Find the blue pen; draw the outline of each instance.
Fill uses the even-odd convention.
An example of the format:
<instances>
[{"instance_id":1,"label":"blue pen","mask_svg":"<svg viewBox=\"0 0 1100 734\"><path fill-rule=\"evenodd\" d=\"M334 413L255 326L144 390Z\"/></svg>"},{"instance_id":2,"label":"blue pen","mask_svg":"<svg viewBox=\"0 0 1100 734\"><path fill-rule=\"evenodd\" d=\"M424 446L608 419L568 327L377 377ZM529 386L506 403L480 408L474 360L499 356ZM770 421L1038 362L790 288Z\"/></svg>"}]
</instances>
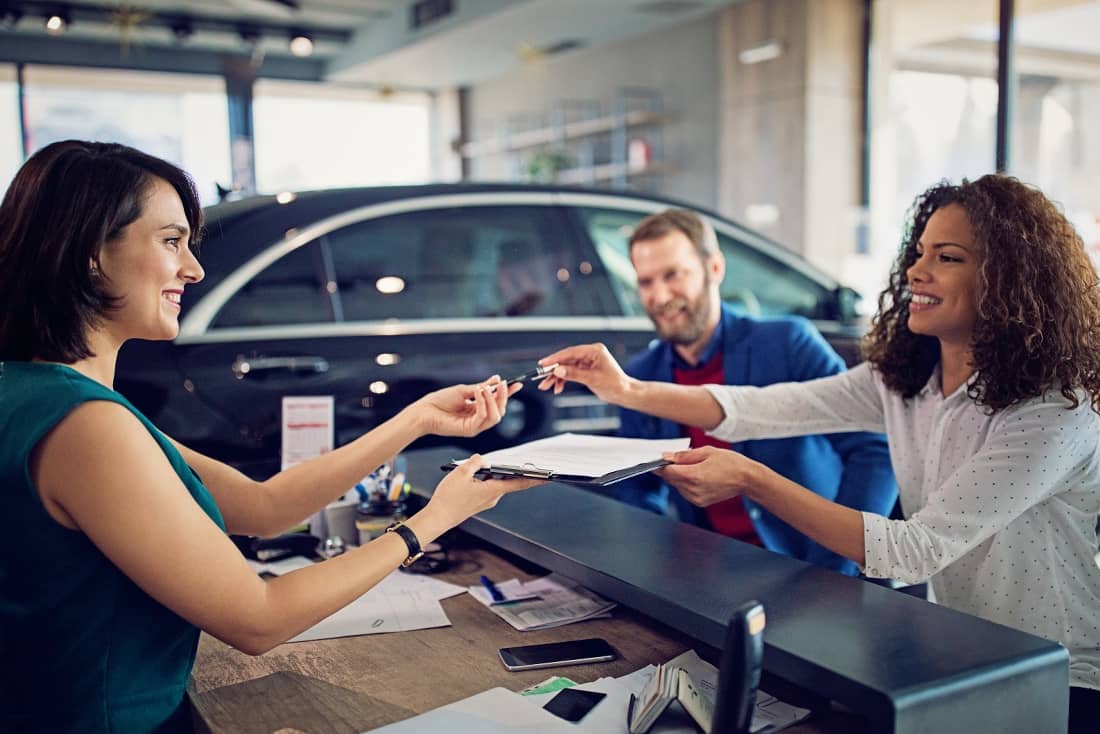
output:
<instances>
[{"instance_id":1,"label":"blue pen","mask_svg":"<svg viewBox=\"0 0 1100 734\"><path fill-rule=\"evenodd\" d=\"M505 601L505 596L487 576L481 574L480 579L482 584L488 591L491 597L494 602L501 602Z\"/></svg>"}]
</instances>

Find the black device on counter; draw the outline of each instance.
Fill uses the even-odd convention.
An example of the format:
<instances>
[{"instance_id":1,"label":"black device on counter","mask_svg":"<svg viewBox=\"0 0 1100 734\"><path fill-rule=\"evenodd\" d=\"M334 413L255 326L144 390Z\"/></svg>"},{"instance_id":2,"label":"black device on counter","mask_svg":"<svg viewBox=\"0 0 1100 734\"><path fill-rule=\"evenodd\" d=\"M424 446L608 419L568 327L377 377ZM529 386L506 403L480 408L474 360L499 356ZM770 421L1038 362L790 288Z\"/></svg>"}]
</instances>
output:
<instances>
[{"instance_id":1,"label":"black device on counter","mask_svg":"<svg viewBox=\"0 0 1100 734\"><path fill-rule=\"evenodd\" d=\"M766 619L763 606L758 601L750 601L736 608L731 615L721 656L714 714L709 734L745 734L749 732L755 704L755 697L760 682L763 652L763 642Z\"/></svg>"},{"instance_id":2,"label":"black device on counter","mask_svg":"<svg viewBox=\"0 0 1100 734\"><path fill-rule=\"evenodd\" d=\"M569 722L578 723L607 695L603 693L572 688L566 688L560 691L543 706L544 709Z\"/></svg>"},{"instance_id":3,"label":"black device on counter","mask_svg":"<svg viewBox=\"0 0 1100 734\"><path fill-rule=\"evenodd\" d=\"M613 647L603 638L587 638L562 642L502 648L498 652L504 665L508 670L515 671L608 661L616 659L617 655Z\"/></svg>"}]
</instances>

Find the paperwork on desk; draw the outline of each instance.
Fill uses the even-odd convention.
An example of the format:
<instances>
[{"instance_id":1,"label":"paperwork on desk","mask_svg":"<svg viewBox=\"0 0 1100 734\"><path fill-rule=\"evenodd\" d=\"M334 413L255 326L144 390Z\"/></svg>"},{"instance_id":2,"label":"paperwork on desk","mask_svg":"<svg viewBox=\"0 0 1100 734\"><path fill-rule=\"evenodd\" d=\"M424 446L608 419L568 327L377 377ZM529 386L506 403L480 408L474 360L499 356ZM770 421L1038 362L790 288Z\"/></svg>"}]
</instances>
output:
<instances>
[{"instance_id":1,"label":"paperwork on desk","mask_svg":"<svg viewBox=\"0 0 1100 734\"><path fill-rule=\"evenodd\" d=\"M439 732L450 734L569 734L578 731L577 727L537 706L531 706L518 694L503 688L492 688L476 695L404 720L373 730L374 734L421 734Z\"/></svg>"},{"instance_id":2,"label":"paperwork on desk","mask_svg":"<svg viewBox=\"0 0 1100 734\"><path fill-rule=\"evenodd\" d=\"M754 734L778 731L806 718L810 713L809 709L796 707L780 700L758 689L750 731ZM694 650L689 650L665 663L666 669L683 668L698 685L700 690L713 701L717 695L718 669L698 656ZM675 701L666 713L649 731L661 734L686 734L699 731L692 720ZM616 680L636 694L640 693L652 678L657 666L650 665L630 675Z\"/></svg>"},{"instance_id":3,"label":"paperwork on desk","mask_svg":"<svg viewBox=\"0 0 1100 734\"><path fill-rule=\"evenodd\" d=\"M292 642L450 626L451 622L438 602L443 599L466 592L464 587L425 576L407 574L395 571L357 600L290 640Z\"/></svg>"},{"instance_id":4,"label":"paperwork on desk","mask_svg":"<svg viewBox=\"0 0 1100 734\"><path fill-rule=\"evenodd\" d=\"M525 582L514 579L498 583L497 587L508 597L533 596L537 598L495 605L490 594L483 586L471 586L467 589L472 596L514 627L520 631L547 629L590 619L609 616L611 611L616 605L573 581L557 574L550 575Z\"/></svg>"},{"instance_id":5,"label":"paperwork on desk","mask_svg":"<svg viewBox=\"0 0 1100 734\"><path fill-rule=\"evenodd\" d=\"M638 695L655 672L655 666L651 665L621 678L605 678L576 686L580 689L605 693L605 697L578 724L568 723L542 708L558 691L524 696L501 688L494 688L454 703L375 730L373 734L418 734L422 732L446 732L450 734L555 734L579 733L586 734L624 734L627 730L627 711L631 693ZM804 719L810 711L787 704L759 690L750 731L754 734L765 734L777 731ZM712 696L717 684L717 669L701 659L690 649L665 665L688 669L703 688L709 688ZM698 730L689 716L675 704L650 729L651 734L698 734Z\"/></svg>"},{"instance_id":6,"label":"paperwork on desk","mask_svg":"<svg viewBox=\"0 0 1100 734\"><path fill-rule=\"evenodd\" d=\"M483 457L491 467L503 470L546 472L550 479L585 485L605 486L660 466L662 453L688 449L690 444L690 438L664 439L644 439L566 433L487 453Z\"/></svg>"}]
</instances>

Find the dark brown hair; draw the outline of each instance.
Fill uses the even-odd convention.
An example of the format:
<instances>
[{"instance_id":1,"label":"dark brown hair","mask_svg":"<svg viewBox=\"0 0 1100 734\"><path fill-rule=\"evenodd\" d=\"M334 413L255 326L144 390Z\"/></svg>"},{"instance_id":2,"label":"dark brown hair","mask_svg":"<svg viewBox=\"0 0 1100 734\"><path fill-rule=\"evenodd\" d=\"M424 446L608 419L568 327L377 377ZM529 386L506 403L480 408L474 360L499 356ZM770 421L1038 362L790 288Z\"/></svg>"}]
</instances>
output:
<instances>
[{"instance_id":1,"label":"dark brown hair","mask_svg":"<svg viewBox=\"0 0 1100 734\"><path fill-rule=\"evenodd\" d=\"M692 211L685 209L669 209L648 216L635 227L629 242L631 249L636 242L659 239L674 231L679 231L689 239L701 259L705 260L709 256L720 251L713 227L704 218Z\"/></svg>"},{"instance_id":2,"label":"dark brown hair","mask_svg":"<svg viewBox=\"0 0 1100 734\"><path fill-rule=\"evenodd\" d=\"M0 313L0 359L28 360L33 358L69 363L92 356L85 335L114 304L92 272L92 266L99 267L99 255L104 244L118 238L126 227L140 217L145 199L155 179L162 179L172 186L180 197L191 232L191 246L196 246L202 232L202 213L195 187L189 176L175 165L123 145L69 140L48 145L29 158L14 178L0 206L0 290L5 305Z\"/></svg>"},{"instance_id":3,"label":"dark brown hair","mask_svg":"<svg viewBox=\"0 0 1100 734\"><path fill-rule=\"evenodd\" d=\"M880 371L886 385L906 398L914 397L927 383L939 359L939 342L933 337L915 334L908 329L908 270L917 259L917 245L933 212L947 205L958 204L965 211L979 249L977 313L971 344L975 375L967 394L993 413L1056 388L1075 408L1080 403L1074 391L1083 388L1094 408L1100 410L1100 280L1085 251L1083 241L1059 209L1038 190L1006 175L990 174L955 186L943 181L918 196L911 209L909 226L886 289L879 295L878 312L863 346L865 358Z\"/></svg>"}]
</instances>

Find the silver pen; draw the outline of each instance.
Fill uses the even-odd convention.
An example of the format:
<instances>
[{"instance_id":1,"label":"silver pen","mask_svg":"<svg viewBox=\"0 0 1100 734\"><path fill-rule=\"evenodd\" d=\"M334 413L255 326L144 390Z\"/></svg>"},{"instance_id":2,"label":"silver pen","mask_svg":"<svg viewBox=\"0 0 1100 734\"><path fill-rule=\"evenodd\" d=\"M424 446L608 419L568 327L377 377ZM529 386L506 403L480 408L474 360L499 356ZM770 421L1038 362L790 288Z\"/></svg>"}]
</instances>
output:
<instances>
[{"instance_id":1,"label":"silver pen","mask_svg":"<svg viewBox=\"0 0 1100 734\"><path fill-rule=\"evenodd\" d=\"M503 383L497 383L490 387L490 392L495 394L496 390L498 384L506 384L523 382L534 379L547 376L558 366L558 362L544 366L538 366L534 369L512 378L503 381ZM476 402L474 398L467 398L465 402L470 403Z\"/></svg>"}]
</instances>

